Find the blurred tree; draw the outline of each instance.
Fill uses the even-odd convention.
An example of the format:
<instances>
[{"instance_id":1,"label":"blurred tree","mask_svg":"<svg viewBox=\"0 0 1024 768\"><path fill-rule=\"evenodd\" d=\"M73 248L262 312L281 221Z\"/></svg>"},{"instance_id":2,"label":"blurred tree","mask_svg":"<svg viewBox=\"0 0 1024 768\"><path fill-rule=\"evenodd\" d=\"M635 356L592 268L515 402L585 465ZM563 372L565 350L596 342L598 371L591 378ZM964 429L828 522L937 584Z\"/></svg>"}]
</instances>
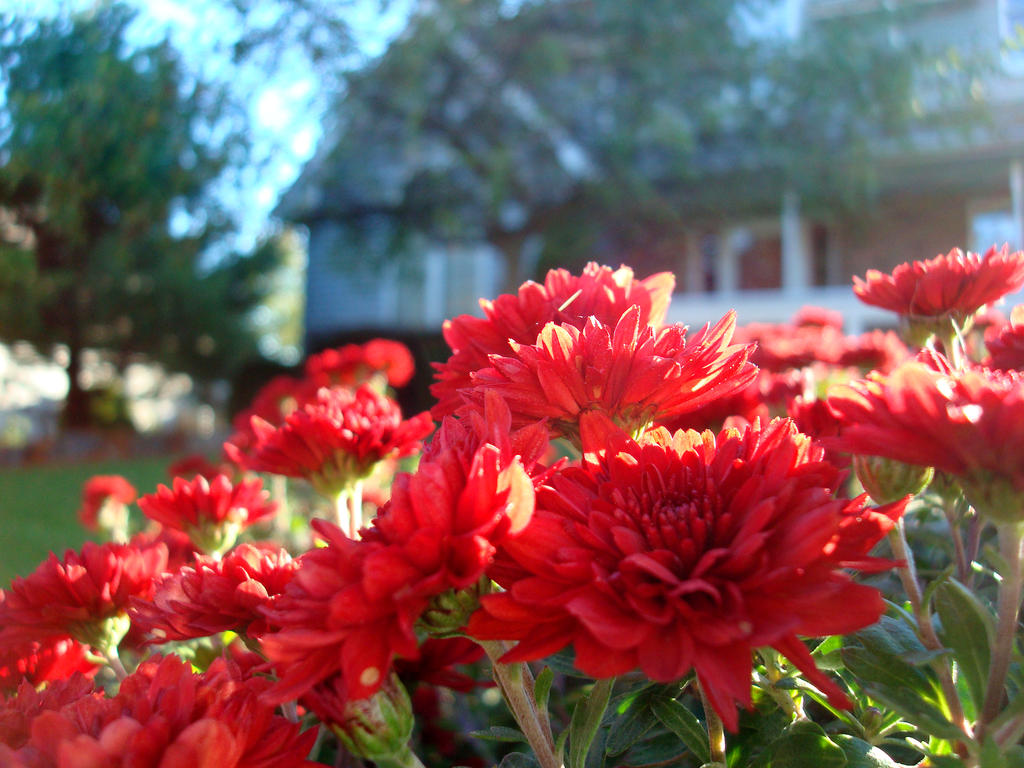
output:
<instances>
[{"instance_id":1,"label":"blurred tree","mask_svg":"<svg viewBox=\"0 0 1024 768\"><path fill-rule=\"evenodd\" d=\"M914 103L922 88L933 94L966 94L973 74L967 66L949 69L941 88L931 81L935 54L893 34L901 19L884 7L821 23L813 35L796 35L764 20L781 4L770 0L498 0L423 0L415 5L408 27L379 59L350 76L336 110L336 134L298 186L319 194L294 194L288 211L300 219L335 216L349 220L380 211L401 224L393 230L395 251L401 251L411 231L446 237L482 238L497 246L507 259L509 287L534 274L545 258L564 266L608 252L615 259L635 249L650 253L649 238L666 238L703 220L712 226L725 214L769 214L781 206L783 190L798 192L806 212L862 202L874 183L866 156L885 142L901 142L921 120ZM934 108L927 113L932 128L952 114Z\"/></svg>"},{"instance_id":2,"label":"blurred tree","mask_svg":"<svg viewBox=\"0 0 1024 768\"><path fill-rule=\"evenodd\" d=\"M125 363L130 355L141 354L202 377L225 375L256 351L248 314L262 293L256 276L268 266L268 253L253 259L234 253L210 259L208 250L234 223L212 192L213 182L246 159L245 114L226 93L194 78L168 42L132 48L126 35L135 13L118 4L99 3L90 13L32 20L0 15L0 74L4 94L0 115L0 339L26 339L41 345L68 345L70 389L65 413L68 424L83 424L88 418L88 404L78 378L83 347L110 349Z\"/></svg>"}]
</instances>

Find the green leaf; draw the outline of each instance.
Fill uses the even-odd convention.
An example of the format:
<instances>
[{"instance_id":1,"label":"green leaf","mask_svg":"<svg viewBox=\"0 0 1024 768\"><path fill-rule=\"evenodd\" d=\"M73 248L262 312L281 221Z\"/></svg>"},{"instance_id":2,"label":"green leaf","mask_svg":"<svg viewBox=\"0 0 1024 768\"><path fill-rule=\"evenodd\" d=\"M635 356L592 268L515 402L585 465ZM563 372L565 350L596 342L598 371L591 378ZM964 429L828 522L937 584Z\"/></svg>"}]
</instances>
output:
<instances>
[{"instance_id":1,"label":"green leaf","mask_svg":"<svg viewBox=\"0 0 1024 768\"><path fill-rule=\"evenodd\" d=\"M932 677L920 668L914 667L894 656L873 653L865 648L846 648L842 654L848 672L856 677L870 696L904 716L907 720L921 729L941 738L963 738L963 732L949 721L937 703L937 689Z\"/></svg>"},{"instance_id":2,"label":"green leaf","mask_svg":"<svg viewBox=\"0 0 1024 768\"><path fill-rule=\"evenodd\" d=\"M861 739L844 734L831 737L833 742L842 749L846 757L848 768L899 768L898 764L887 754L882 750Z\"/></svg>"},{"instance_id":3,"label":"green leaf","mask_svg":"<svg viewBox=\"0 0 1024 768\"><path fill-rule=\"evenodd\" d=\"M1024 748L1020 745L1015 745L1004 752L1004 756L1006 761L1007 768L1024 768Z\"/></svg>"},{"instance_id":4,"label":"green leaf","mask_svg":"<svg viewBox=\"0 0 1024 768\"><path fill-rule=\"evenodd\" d=\"M543 711L547 710L550 693L554 677L554 673L552 669L546 666L538 675L534 684L534 699L539 710Z\"/></svg>"},{"instance_id":5,"label":"green leaf","mask_svg":"<svg viewBox=\"0 0 1024 768\"><path fill-rule=\"evenodd\" d=\"M814 723L806 721L801 721L787 728L780 738L772 742L755 762L754 766L766 768L780 766L788 768L845 768L848 764L846 754L840 746L830 740L821 727Z\"/></svg>"},{"instance_id":6,"label":"green leaf","mask_svg":"<svg viewBox=\"0 0 1024 768\"><path fill-rule=\"evenodd\" d=\"M656 717L679 738L696 757L703 763L707 763L711 759L707 732L696 717L679 702L673 699L659 699L652 702L652 709Z\"/></svg>"},{"instance_id":7,"label":"green leaf","mask_svg":"<svg viewBox=\"0 0 1024 768\"><path fill-rule=\"evenodd\" d=\"M935 591L943 584L950 580L955 569L955 565L950 565L944 569L926 586L922 596L922 605L931 607Z\"/></svg>"},{"instance_id":8,"label":"green leaf","mask_svg":"<svg viewBox=\"0 0 1024 768\"><path fill-rule=\"evenodd\" d=\"M990 730L994 733L1000 733L1006 743L1014 743L1024 737L1024 722L1020 717L1024 712L1024 692L1018 692L1008 705L991 723ZM1015 724L1014 728L1008 733L1002 734L1004 727L1012 720Z\"/></svg>"},{"instance_id":9,"label":"green leaf","mask_svg":"<svg viewBox=\"0 0 1024 768\"><path fill-rule=\"evenodd\" d=\"M628 708L612 722L606 745L606 752L610 755L617 755L622 754L639 741L659 722L651 708L651 697L642 694L631 702Z\"/></svg>"},{"instance_id":10,"label":"green leaf","mask_svg":"<svg viewBox=\"0 0 1024 768\"><path fill-rule=\"evenodd\" d=\"M614 679L596 681L590 692L582 696L575 706L570 723L569 732L567 768L584 768L588 752L600 725L609 701Z\"/></svg>"},{"instance_id":11,"label":"green leaf","mask_svg":"<svg viewBox=\"0 0 1024 768\"><path fill-rule=\"evenodd\" d=\"M487 729L470 731L470 735L485 740L507 742L523 742L527 741L525 735L517 729L503 726L492 726Z\"/></svg>"},{"instance_id":12,"label":"green leaf","mask_svg":"<svg viewBox=\"0 0 1024 768\"><path fill-rule=\"evenodd\" d=\"M672 733L661 732L646 739L635 745L629 752L629 762L633 765L650 765L674 764L686 754L676 735Z\"/></svg>"},{"instance_id":13,"label":"green leaf","mask_svg":"<svg viewBox=\"0 0 1024 768\"><path fill-rule=\"evenodd\" d=\"M539 768L539 764L534 757L521 753L514 752L509 754L504 757L499 765L499 768Z\"/></svg>"},{"instance_id":14,"label":"green leaf","mask_svg":"<svg viewBox=\"0 0 1024 768\"><path fill-rule=\"evenodd\" d=\"M923 645L912 628L905 622L897 617L883 616L879 622L856 633L853 637L859 641L868 649L872 651L898 657L908 654L918 655L927 654L928 650Z\"/></svg>"},{"instance_id":15,"label":"green leaf","mask_svg":"<svg viewBox=\"0 0 1024 768\"><path fill-rule=\"evenodd\" d=\"M815 658L816 664L820 669L827 670L842 669L842 662L840 656L840 652L843 646L843 636L836 635L827 638L823 641L813 650L812 655Z\"/></svg>"},{"instance_id":16,"label":"green leaf","mask_svg":"<svg viewBox=\"0 0 1024 768\"><path fill-rule=\"evenodd\" d=\"M589 679L593 679L579 671L574 665L574 652L570 649L566 649L544 659L544 663L556 672L566 676Z\"/></svg>"},{"instance_id":17,"label":"green leaf","mask_svg":"<svg viewBox=\"0 0 1024 768\"><path fill-rule=\"evenodd\" d=\"M994 633L993 616L971 591L955 580L948 580L936 590L934 599L937 612L941 620L940 638L944 644L952 649L961 674L966 683L975 707L979 709L984 699Z\"/></svg>"}]
</instances>

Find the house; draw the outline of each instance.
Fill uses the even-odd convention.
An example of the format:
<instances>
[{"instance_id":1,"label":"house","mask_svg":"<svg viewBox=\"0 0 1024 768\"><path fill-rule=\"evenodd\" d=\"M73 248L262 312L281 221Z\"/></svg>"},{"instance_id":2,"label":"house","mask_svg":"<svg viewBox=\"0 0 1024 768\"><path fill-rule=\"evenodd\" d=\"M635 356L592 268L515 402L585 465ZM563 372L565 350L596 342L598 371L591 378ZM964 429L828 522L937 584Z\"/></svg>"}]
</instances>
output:
<instances>
[{"instance_id":1,"label":"house","mask_svg":"<svg viewBox=\"0 0 1024 768\"><path fill-rule=\"evenodd\" d=\"M477 296L492 296L534 274L552 220L578 213L580 192L606 172L594 158L605 116L596 98L601 86L598 76L576 74L553 81L543 98L517 80L498 48L469 26L446 29L437 20L408 34L434 34L431 59L409 62L414 54L400 43L353 81L336 124L277 209L281 218L306 225L309 235L306 319L307 348L318 348L351 332L410 333L436 331L445 317L477 310ZM856 301L849 288L851 275L945 252L955 245L981 251L993 243L1024 244L1024 51L1009 47L1024 19L1024 0L903 0L914 12L912 20L887 28L891 46L918 40L934 51L957 45L961 51L993 53L994 68L970 82L968 94L986 99L987 115L974 120L964 104L965 123L954 133L920 121L911 136L897 143L878 138L869 159L873 193L870 206L809 211L799 189L780 175L771 195L743 204L747 180L760 173L765 160L737 142L699 155L701 163L723 167L722 184L739 206L679 213L684 225L673 229L648 270L644 253L595 252L598 261L629 261L641 274L669 267L676 272L679 293L670 319L695 324L738 308L741 321L784 321L805 303L842 310L851 332L893 318ZM785 0L780 17L784 33L801 39L877 11L882 0ZM920 84L917 108L925 115L958 111ZM419 75L413 90L396 94L387 89L401 66ZM666 164L664 155L637 153L655 178ZM667 124L688 128L685 110L665 108ZM478 168L465 157L486 158ZM591 78L577 88L571 77Z\"/></svg>"}]
</instances>

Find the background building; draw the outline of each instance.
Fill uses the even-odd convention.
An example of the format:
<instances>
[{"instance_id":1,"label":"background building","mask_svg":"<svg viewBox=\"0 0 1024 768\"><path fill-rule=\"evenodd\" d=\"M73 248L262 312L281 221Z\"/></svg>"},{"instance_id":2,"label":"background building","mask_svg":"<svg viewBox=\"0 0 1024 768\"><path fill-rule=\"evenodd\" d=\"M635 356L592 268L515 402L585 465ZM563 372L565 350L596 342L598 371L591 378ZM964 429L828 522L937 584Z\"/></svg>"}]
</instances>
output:
<instances>
[{"instance_id":1,"label":"background building","mask_svg":"<svg viewBox=\"0 0 1024 768\"><path fill-rule=\"evenodd\" d=\"M842 309L852 330L890 318L857 303L849 289L851 275L945 252L956 245L981 251L994 243L1024 244L1024 52L1012 49L1024 4L1010 0L909 0L893 10L876 0L790 0L772 20L716 16L712 5L693 4L708 37L731 35L715 73L699 53L639 53L626 74L615 57L618 33L587 23L583 4L570 1L533 4L514 16L460 16L443 3L423 3L390 49L354 79L316 155L277 208L280 216L309 228L306 335L311 350L352 332L436 332L445 317L476 310L477 297L494 295L556 264L576 268L583 259L630 264L641 274L667 268L677 272L679 297L673 304L674 320L698 324L736 306L742 321L783 321L805 303ZM540 57L546 46L565 46L557 64L532 70L523 61ZM625 101L651 85L649 98L634 119ZM907 113L898 121L889 119L896 108Z\"/></svg>"}]
</instances>

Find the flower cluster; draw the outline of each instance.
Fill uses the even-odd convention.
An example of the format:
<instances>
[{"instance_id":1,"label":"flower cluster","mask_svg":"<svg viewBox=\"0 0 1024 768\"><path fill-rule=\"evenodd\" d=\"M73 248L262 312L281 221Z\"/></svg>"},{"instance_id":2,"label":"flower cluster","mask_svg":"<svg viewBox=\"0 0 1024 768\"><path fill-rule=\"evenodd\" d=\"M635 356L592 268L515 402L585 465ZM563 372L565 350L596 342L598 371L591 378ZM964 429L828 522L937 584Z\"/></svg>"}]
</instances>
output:
<instances>
[{"instance_id":1,"label":"flower cluster","mask_svg":"<svg viewBox=\"0 0 1024 768\"><path fill-rule=\"evenodd\" d=\"M804 307L789 324L738 326L734 311L694 331L665 321L674 278L588 264L579 276L559 269L444 325L449 358L434 365L434 409L406 419L389 389L411 381L414 357L403 345L383 339L317 352L296 375L271 379L238 417L219 463L195 455L173 464L172 482L137 500L148 529L128 539L134 489L124 478L96 477L84 489L81 521L119 539L54 556L0 593L0 764L28 768L243 766L273 768L367 759L383 766L421 767L414 745L440 765L498 765L503 753L472 747L458 731L487 730L437 687L467 695L481 685L473 668L485 654L519 733L502 726L489 734L528 742L539 765L781 765L804 749L804 764L894 764L884 747L942 764L986 765L995 749L1012 749L1024 730L1007 701L1024 578L1024 348L1021 312L970 336L970 323L984 307L1024 284L1024 255L1004 249L980 255L958 252L853 280L859 297L901 315L909 346L888 330L848 337L836 312ZM940 581L923 586L905 535L917 519L949 526L951 560ZM998 604L971 583L986 557L986 522L996 523ZM918 514L903 520L913 495Z\"/></svg>"},{"instance_id":2,"label":"flower cluster","mask_svg":"<svg viewBox=\"0 0 1024 768\"><path fill-rule=\"evenodd\" d=\"M766 426L713 433L652 431L635 442L596 418L584 430L585 464L558 472L538 493L536 519L522 536L507 545L494 577L507 591L482 598L482 609L469 623L471 637L519 641L506 660L539 659L572 644L578 669L595 677L614 677L638 668L655 681L681 680L692 668L717 711L734 731L738 724L734 701L749 707L751 651L766 646L779 650L840 707L846 702L843 693L817 669L798 637L846 633L874 623L885 609L880 594L872 588L854 583L841 568L871 570L892 565L867 555L902 510L902 505L875 511L834 497L840 473L785 419Z\"/></svg>"}]
</instances>

